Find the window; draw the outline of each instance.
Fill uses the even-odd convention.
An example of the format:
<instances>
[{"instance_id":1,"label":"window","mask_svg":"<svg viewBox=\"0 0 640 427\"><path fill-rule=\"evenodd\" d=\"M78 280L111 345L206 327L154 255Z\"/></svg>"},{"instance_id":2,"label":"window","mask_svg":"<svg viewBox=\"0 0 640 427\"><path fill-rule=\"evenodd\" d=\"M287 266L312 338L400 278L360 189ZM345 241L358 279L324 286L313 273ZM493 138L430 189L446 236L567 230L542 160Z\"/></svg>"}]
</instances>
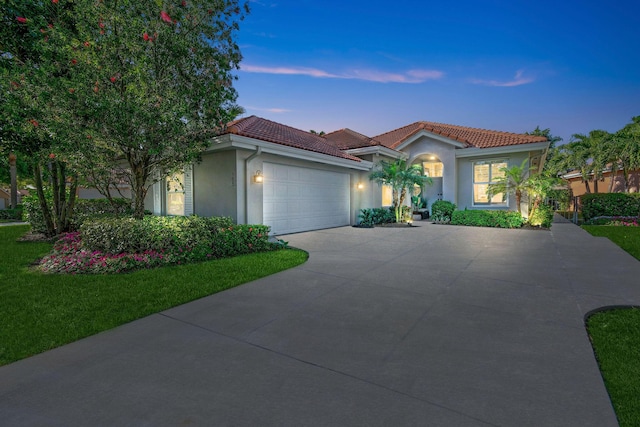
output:
<instances>
[{"instance_id":1,"label":"window","mask_svg":"<svg viewBox=\"0 0 640 427\"><path fill-rule=\"evenodd\" d=\"M166 211L167 215L185 215L185 189L184 185L185 179L184 173L176 173L166 178L166 188L167 192L166 203Z\"/></svg>"},{"instance_id":2,"label":"window","mask_svg":"<svg viewBox=\"0 0 640 427\"><path fill-rule=\"evenodd\" d=\"M423 168L425 176L433 178L439 178L443 176L443 163L438 161L427 161L422 163Z\"/></svg>"},{"instance_id":3,"label":"window","mask_svg":"<svg viewBox=\"0 0 640 427\"><path fill-rule=\"evenodd\" d=\"M393 191L391 186L389 185L383 184L382 187L382 206L392 206L393 204Z\"/></svg>"},{"instance_id":4,"label":"window","mask_svg":"<svg viewBox=\"0 0 640 427\"><path fill-rule=\"evenodd\" d=\"M489 200L488 189L489 184L494 183L496 179L503 177L504 173L501 169L507 167L507 163L504 159L497 161L487 161L475 162L473 165L473 205L507 205L507 195L503 193L493 195Z\"/></svg>"}]
</instances>

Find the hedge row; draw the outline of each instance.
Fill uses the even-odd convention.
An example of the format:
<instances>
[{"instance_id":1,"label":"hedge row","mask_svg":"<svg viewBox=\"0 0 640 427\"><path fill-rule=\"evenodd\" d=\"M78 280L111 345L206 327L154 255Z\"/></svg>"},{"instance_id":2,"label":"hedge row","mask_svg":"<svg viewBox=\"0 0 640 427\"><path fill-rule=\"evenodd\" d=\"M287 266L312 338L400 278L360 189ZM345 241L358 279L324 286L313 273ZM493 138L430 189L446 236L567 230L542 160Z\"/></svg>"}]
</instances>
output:
<instances>
[{"instance_id":1,"label":"hedge row","mask_svg":"<svg viewBox=\"0 0 640 427\"><path fill-rule=\"evenodd\" d=\"M22 216L23 212L22 208L17 208L19 209L6 209L0 210L0 220L14 220L18 221L22 220Z\"/></svg>"},{"instance_id":2,"label":"hedge row","mask_svg":"<svg viewBox=\"0 0 640 427\"><path fill-rule=\"evenodd\" d=\"M269 227L262 225L235 225L229 217L214 217L208 218L195 216L185 217L168 217L148 216L141 220L130 218L108 218L89 221L82 225L80 230L84 249L107 254L156 252L164 253L189 252L199 259L206 256L218 258L238 255L244 253L263 251L271 249L271 244L268 240Z\"/></svg>"},{"instance_id":3,"label":"hedge row","mask_svg":"<svg viewBox=\"0 0 640 427\"><path fill-rule=\"evenodd\" d=\"M76 199L73 216L70 222L72 230L78 230L85 221L103 216L120 216L131 215L132 211L130 201L123 198L115 198L110 202L106 199ZM39 200L37 194L32 194L23 198L24 220L30 224L33 232L42 233L46 233L47 231ZM51 190L45 189L45 195L49 208L52 209L53 205L53 196Z\"/></svg>"},{"instance_id":4,"label":"hedge row","mask_svg":"<svg viewBox=\"0 0 640 427\"><path fill-rule=\"evenodd\" d=\"M583 217L585 222L597 217L604 216L625 216L629 217L634 216L636 217L640 215L640 194L636 193L592 193L581 196L582 210Z\"/></svg>"},{"instance_id":5,"label":"hedge row","mask_svg":"<svg viewBox=\"0 0 640 427\"><path fill-rule=\"evenodd\" d=\"M451 224L456 225L476 226L487 227L512 228L517 228L522 227L524 220L518 212L499 210L459 210L453 212L451 218Z\"/></svg>"}]
</instances>

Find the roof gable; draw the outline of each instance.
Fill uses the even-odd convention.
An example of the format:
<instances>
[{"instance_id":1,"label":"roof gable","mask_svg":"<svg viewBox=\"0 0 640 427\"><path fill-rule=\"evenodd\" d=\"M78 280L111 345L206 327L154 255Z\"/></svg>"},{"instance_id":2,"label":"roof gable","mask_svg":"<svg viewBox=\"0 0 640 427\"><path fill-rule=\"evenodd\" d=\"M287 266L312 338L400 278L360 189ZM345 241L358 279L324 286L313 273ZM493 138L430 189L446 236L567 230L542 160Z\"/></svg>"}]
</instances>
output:
<instances>
[{"instance_id":1,"label":"roof gable","mask_svg":"<svg viewBox=\"0 0 640 427\"><path fill-rule=\"evenodd\" d=\"M237 135L251 138L310 151L354 161L361 162L359 158L348 154L344 152L338 147L321 136L252 115L229 123L224 133Z\"/></svg>"},{"instance_id":2,"label":"roof gable","mask_svg":"<svg viewBox=\"0 0 640 427\"><path fill-rule=\"evenodd\" d=\"M455 125L451 125L424 121L419 121L377 136L373 138L386 146L395 149L412 136L422 131L441 136L463 144L468 148L485 148L502 147L532 143L547 142L547 137L481 129Z\"/></svg>"},{"instance_id":3,"label":"roof gable","mask_svg":"<svg viewBox=\"0 0 640 427\"><path fill-rule=\"evenodd\" d=\"M381 143L373 138L369 137L347 128L339 130L324 135L325 139L340 149L345 150L383 145Z\"/></svg>"}]
</instances>

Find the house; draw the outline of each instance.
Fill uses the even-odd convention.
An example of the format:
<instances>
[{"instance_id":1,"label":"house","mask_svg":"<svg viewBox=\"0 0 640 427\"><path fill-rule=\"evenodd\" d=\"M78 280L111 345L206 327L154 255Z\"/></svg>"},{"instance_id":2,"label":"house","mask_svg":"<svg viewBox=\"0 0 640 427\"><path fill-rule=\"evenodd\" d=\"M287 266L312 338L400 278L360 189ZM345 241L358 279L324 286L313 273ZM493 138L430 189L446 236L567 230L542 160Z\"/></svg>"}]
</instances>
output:
<instances>
[{"instance_id":1,"label":"house","mask_svg":"<svg viewBox=\"0 0 640 427\"><path fill-rule=\"evenodd\" d=\"M5 209L9 208L11 204L11 200L10 193L4 189L0 188L0 209Z\"/></svg>"},{"instance_id":2,"label":"house","mask_svg":"<svg viewBox=\"0 0 640 427\"><path fill-rule=\"evenodd\" d=\"M630 171L628 175L628 180L625 180L624 175L622 170L617 170L612 182L612 168L610 165L602 171L602 180L597 183L597 193L620 192L629 192L634 193L640 191L640 169ZM591 172L589 175L589 181L585 182L580 171L576 170L565 174L561 177L568 182L572 197L579 196L589 192L596 192L596 183L593 178L594 174ZM587 191L587 185L589 185L589 191Z\"/></svg>"},{"instance_id":3,"label":"house","mask_svg":"<svg viewBox=\"0 0 640 427\"><path fill-rule=\"evenodd\" d=\"M433 185L424 189L430 204L437 199L451 200L461 209L516 209L514 197L502 195L488 196L486 189L502 168L520 164L527 158L531 167L541 169L549 142L543 137L420 121L371 138L349 129L344 129L321 136L255 116L249 116L230 123L223 134L215 138L199 162L153 186L146 201L147 208L160 215L230 216L238 223L269 224L274 235L355 224L360 209L391 205L391 190L370 181L368 176L380 160L406 159L411 164L420 164L433 181Z\"/></svg>"}]
</instances>

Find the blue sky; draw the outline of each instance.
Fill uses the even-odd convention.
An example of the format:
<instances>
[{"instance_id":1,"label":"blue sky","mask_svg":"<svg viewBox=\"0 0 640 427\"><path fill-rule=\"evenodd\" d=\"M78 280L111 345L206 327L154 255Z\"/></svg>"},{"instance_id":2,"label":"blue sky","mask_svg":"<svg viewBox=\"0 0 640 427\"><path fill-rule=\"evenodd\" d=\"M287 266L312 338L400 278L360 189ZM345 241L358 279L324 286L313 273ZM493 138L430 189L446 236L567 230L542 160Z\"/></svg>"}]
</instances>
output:
<instances>
[{"instance_id":1,"label":"blue sky","mask_svg":"<svg viewBox=\"0 0 640 427\"><path fill-rule=\"evenodd\" d=\"M615 132L640 113L640 4L637 0L581 1L572 0L484 1L365 1L255 0L250 2L252 12L241 24L238 41L244 56L235 86L239 94L238 102L246 111L246 115L256 115L301 129L330 132L345 127L372 136L421 120L514 132L530 131L539 125L568 142L572 134L598 129Z\"/></svg>"}]
</instances>

